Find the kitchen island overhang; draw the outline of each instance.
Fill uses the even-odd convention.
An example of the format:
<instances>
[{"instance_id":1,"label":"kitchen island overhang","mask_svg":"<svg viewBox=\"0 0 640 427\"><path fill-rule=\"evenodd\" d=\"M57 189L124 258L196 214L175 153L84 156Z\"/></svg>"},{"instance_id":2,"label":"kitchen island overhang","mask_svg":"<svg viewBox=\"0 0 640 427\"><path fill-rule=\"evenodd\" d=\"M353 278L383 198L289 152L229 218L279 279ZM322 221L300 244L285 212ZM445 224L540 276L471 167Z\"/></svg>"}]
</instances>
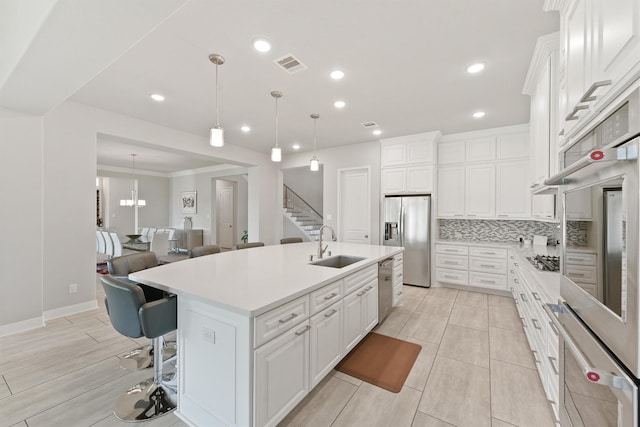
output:
<instances>
[{"instance_id":1,"label":"kitchen island overhang","mask_svg":"<svg viewBox=\"0 0 640 427\"><path fill-rule=\"evenodd\" d=\"M306 243L268 246L195 258L130 274L131 279L178 295L178 416L190 425L275 425L317 384L319 375L324 376L377 322L377 263L402 252L404 248L332 242L328 244L333 256L344 255L365 258L341 269L310 264L309 255L317 253L317 243ZM319 321L333 322L337 336L333 342L324 345L340 346L340 357L331 359L323 370L310 374L308 370L317 368L319 355L314 354L314 343L325 324ZM278 385L279 371L287 370L287 384ZM356 322L361 320L360 331Z\"/></svg>"}]
</instances>

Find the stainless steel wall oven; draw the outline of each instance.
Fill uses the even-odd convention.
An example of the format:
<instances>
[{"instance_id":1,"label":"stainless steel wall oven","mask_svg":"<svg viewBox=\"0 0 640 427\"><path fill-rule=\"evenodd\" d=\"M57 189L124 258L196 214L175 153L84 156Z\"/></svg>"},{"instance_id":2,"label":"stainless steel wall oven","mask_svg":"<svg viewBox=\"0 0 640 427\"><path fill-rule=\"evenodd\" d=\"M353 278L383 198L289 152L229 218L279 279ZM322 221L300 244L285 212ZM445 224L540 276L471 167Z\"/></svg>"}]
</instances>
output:
<instances>
[{"instance_id":1,"label":"stainless steel wall oven","mask_svg":"<svg viewBox=\"0 0 640 427\"><path fill-rule=\"evenodd\" d=\"M640 139L640 89L636 89L617 106L609 116L595 126L582 138L564 152L562 172L548 180L545 184L560 185L560 196L563 207L563 247L561 271L561 303L545 307L560 334L560 419L563 427L599 426L638 427L638 391L640 372L640 360L639 217L638 147ZM576 270L567 268L573 255L582 251L592 254L594 265L577 276Z\"/></svg>"}]
</instances>

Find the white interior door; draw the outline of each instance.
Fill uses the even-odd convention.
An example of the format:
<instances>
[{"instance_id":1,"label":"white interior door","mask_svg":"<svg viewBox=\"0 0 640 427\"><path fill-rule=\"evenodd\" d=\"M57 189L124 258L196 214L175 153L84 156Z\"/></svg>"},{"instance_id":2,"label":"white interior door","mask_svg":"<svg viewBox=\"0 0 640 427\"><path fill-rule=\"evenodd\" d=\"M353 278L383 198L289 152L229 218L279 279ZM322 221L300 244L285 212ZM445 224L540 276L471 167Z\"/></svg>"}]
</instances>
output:
<instances>
[{"instance_id":1,"label":"white interior door","mask_svg":"<svg viewBox=\"0 0 640 427\"><path fill-rule=\"evenodd\" d=\"M338 170L338 239L344 242L363 243L368 244L370 241L370 215L371 211L370 196L370 172L368 167L363 168Z\"/></svg>"},{"instance_id":2,"label":"white interior door","mask_svg":"<svg viewBox=\"0 0 640 427\"><path fill-rule=\"evenodd\" d=\"M227 248L231 248L235 245L234 238L234 190L233 186L226 186L221 188L218 194L218 209L217 213L218 223L218 244L222 247Z\"/></svg>"}]
</instances>

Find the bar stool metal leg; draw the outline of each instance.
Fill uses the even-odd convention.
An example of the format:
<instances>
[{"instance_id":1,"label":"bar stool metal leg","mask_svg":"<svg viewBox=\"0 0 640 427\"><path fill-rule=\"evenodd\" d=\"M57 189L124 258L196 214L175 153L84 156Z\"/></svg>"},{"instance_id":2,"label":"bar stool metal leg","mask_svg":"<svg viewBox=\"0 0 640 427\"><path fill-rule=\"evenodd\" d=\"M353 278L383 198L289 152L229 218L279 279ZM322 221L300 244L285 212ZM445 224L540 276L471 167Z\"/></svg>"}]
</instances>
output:
<instances>
[{"instance_id":1,"label":"bar stool metal leg","mask_svg":"<svg viewBox=\"0 0 640 427\"><path fill-rule=\"evenodd\" d=\"M155 350L153 354L154 364L154 377L146 380L130 388L125 395L121 396L116 402L114 414L121 420L129 422L137 422L159 417L176 409L175 398L171 390L163 385L163 375L162 350L163 348L162 337L152 339L152 343Z\"/></svg>"},{"instance_id":2,"label":"bar stool metal leg","mask_svg":"<svg viewBox=\"0 0 640 427\"><path fill-rule=\"evenodd\" d=\"M127 370L137 370L149 368L154 366L153 347L152 345L147 345L130 351L121 357L120 367ZM171 343L166 343L163 346L163 361L165 362L174 357L176 354L175 342Z\"/></svg>"}]
</instances>

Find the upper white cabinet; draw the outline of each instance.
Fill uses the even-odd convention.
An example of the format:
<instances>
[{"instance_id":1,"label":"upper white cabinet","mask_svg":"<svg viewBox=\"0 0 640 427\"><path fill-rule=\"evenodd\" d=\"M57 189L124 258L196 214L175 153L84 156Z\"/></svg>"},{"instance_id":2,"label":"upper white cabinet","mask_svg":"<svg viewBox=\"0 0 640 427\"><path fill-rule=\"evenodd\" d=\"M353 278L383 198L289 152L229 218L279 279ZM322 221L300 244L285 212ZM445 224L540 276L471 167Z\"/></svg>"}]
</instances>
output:
<instances>
[{"instance_id":1,"label":"upper white cabinet","mask_svg":"<svg viewBox=\"0 0 640 427\"><path fill-rule=\"evenodd\" d=\"M548 10L559 10L561 15L560 52L558 75L560 88L559 112L563 136L568 139L584 126L613 99L640 76L640 7L637 0L572 0L566 1L548 0L546 6Z\"/></svg>"},{"instance_id":2,"label":"upper white cabinet","mask_svg":"<svg viewBox=\"0 0 640 427\"><path fill-rule=\"evenodd\" d=\"M444 136L438 146L437 196L436 201L438 218L494 219L512 219L530 218L529 167L529 126L515 126L469 133Z\"/></svg>"},{"instance_id":3,"label":"upper white cabinet","mask_svg":"<svg viewBox=\"0 0 640 427\"><path fill-rule=\"evenodd\" d=\"M531 96L530 113L530 156L531 184L540 185L558 170L557 151L556 143L558 132L557 126L558 92L556 81L556 74L559 44L559 33L554 33L539 38L536 44L524 87L523 92Z\"/></svg>"},{"instance_id":4,"label":"upper white cabinet","mask_svg":"<svg viewBox=\"0 0 640 427\"><path fill-rule=\"evenodd\" d=\"M435 147L440 136L440 132L434 132L381 140L381 184L382 194L423 193L431 193L434 187L433 164L435 160Z\"/></svg>"}]
</instances>

